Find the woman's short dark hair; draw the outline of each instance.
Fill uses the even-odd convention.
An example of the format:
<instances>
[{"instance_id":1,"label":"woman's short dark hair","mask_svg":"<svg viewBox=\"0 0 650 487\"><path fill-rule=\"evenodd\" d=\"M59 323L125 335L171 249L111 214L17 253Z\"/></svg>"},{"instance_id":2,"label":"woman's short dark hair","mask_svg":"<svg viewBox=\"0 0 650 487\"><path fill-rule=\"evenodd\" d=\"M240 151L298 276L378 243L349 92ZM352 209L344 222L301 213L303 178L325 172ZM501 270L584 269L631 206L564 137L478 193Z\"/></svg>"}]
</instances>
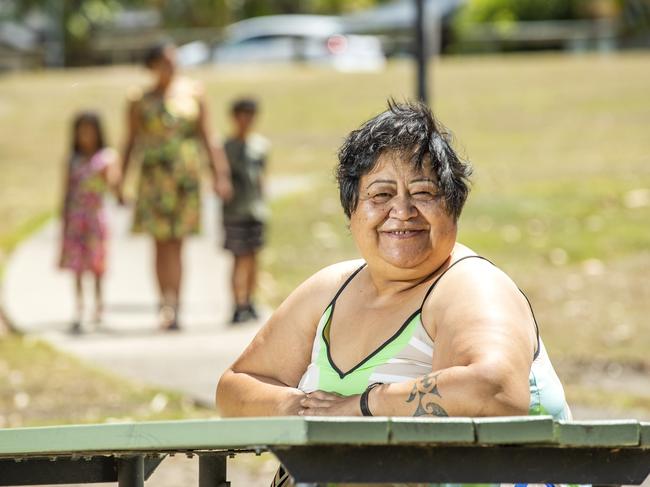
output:
<instances>
[{"instance_id":1,"label":"woman's short dark hair","mask_svg":"<svg viewBox=\"0 0 650 487\"><path fill-rule=\"evenodd\" d=\"M437 177L438 191L444 202L447 213L457 220L460 215L469 192L469 178L472 172L470 163L461 159L452 147L452 135L434 117L428 106L420 102L397 102L389 100L387 110L364 123L360 128L351 132L347 137L338 153L339 163L336 171L341 203L348 219L356 208L359 200L359 183L362 176L372 170L381 154L391 152L406 157L419 168L429 164Z\"/></svg>"},{"instance_id":2,"label":"woman's short dark hair","mask_svg":"<svg viewBox=\"0 0 650 487\"><path fill-rule=\"evenodd\" d=\"M72 142L71 147L73 154L77 154L81 152L81 149L79 145L78 138L79 127L83 124L88 124L92 126L96 132L97 144L96 150L100 150L106 147L105 142L104 133L100 116L97 112L86 110L88 111L82 111L77 113L74 118L72 130Z\"/></svg>"},{"instance_id":3,"label":"woman's short dark hair","mask_svg":"<svg viewBox=\"0 0 650 487\"><path fill-rule=\"evenodd\" d=\"M162 58L164 54L166 49L171 47L175 47L174 41L167 39L163 39L148 48L145 53L143 61L145 66L150 69L156 61Z\"/></svg>"}]
</instances>

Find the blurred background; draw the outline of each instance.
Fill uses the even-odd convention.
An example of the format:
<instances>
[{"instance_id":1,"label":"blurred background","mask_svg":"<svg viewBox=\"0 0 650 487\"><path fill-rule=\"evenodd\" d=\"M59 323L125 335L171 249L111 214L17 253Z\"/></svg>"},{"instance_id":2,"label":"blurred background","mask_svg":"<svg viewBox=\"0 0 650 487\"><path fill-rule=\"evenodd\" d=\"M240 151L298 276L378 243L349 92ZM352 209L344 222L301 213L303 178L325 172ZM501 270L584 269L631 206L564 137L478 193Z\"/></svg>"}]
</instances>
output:
<instances>
[{"instance_id":1,"label":"blurred background","mask_svg":"<svg viewBox=\"0 0 650 487\"><path fill-rule=\"evenodd\" d=\"M125 133L126 96L131 88L146 85L150 77L140 64L145 50L162 37L175 40L183 72L205 85L214 132L227 134L229 102L242 94L255 96L260 104L259 131L273 143L268 172L271 213L268 242L263 252L258 296L268 311L279 304L298 283L323 266L357 255L340 208L333 172L337 148L349 131L386 107L386 98L417 98L417 53L427 61L426 93L436 115L455 135L458 149L475 164L474 186L460 223L460 240L507 271L531 298L548 350L563 382L576 417L650 417L650 0L424 0L420 50L416 41L416 2L412 0L64 0L0 0L0 271L2 286L0 354L0 427L109 420L206 417L216 415L210 402L218 376L256 331L259 322L233 329L224 323L230 304L224 284L230 262L220 247L215 201L208 200L204 233L189 245L187 329L179 336L160 335L152 325L153 284L132 265L151 250L127 232L127 210L111 206L112 245L107 296L107 324L95 333L71 338L62 331L70 313L72 284L55 269L56 228L71 116L81 108L94 108L104 116L109 145L119 148ZM138 284L127 290L120 273Z\"/></svg>"}]
</instances>

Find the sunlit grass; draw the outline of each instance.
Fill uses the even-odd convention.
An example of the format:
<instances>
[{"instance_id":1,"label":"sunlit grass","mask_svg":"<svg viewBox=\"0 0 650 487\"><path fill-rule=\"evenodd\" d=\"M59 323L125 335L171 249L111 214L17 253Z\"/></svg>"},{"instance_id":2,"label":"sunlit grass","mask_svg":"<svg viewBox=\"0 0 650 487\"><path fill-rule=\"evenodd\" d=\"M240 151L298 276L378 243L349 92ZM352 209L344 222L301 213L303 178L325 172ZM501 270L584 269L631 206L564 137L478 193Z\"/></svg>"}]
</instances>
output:
<instances>
[{"instance_id":1,"label":"sunlit grass","mask_svg":"<svg viewBox=\"0 0 650 487\"><path fill-rule=\"evenodd\" d=\"M0 339L0 428L33 425L71 423L91 423L108 421L177 419L215 416L214 410L201 408L177 393L156 389L119 378L107 372L89 366L74 358L54 349L40 340L17 336L8 336Z\"/></svg>"}]
</instances>

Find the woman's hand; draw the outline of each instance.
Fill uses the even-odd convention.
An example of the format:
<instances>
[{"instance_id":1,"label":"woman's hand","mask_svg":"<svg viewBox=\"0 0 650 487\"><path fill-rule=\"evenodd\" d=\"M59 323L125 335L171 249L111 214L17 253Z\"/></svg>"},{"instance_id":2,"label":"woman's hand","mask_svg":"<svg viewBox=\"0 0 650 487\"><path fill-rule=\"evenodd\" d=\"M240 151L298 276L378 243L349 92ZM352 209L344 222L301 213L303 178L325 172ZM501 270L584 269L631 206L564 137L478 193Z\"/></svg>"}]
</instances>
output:
<instances>
[{"instance_id":1,"label":"woman's hand","mask_svg":"<svg viewBox=\"0 0 650 487\"><path fill-rule=\"evenodd\" d=\"M119 181L118 181L114 188L115 198L116 196L117 201L120 206L126 206L128 202L127 201L124 194L124 188L123 181L121 180Z\"/></svg>"},{"instance_id":2,"label":"woman's hand","mask_svg":"<svg viewBox=\"0 0 650 487\"><path fill-rule=\"evenodd\" d=\"M300 402L301 409L297 413L302 416L361 416L360 403L360 395L344 396L338 394L321 391L316 391L307 394Z\"/></svg>"},{"instance_id":3,"label":"woman's hand","mask_svg":"<svg viewBox=\"0 0 650 487\"><path fill-rule=\"evenodd\" d=\"M306 394L300 390L296 388L287 388L289 394L287 398L282 400L278 405L277 415L282 416L294 416L300 414L300 410L302 409L301 402L306 396Z\"/></svg>"}]
</instances>

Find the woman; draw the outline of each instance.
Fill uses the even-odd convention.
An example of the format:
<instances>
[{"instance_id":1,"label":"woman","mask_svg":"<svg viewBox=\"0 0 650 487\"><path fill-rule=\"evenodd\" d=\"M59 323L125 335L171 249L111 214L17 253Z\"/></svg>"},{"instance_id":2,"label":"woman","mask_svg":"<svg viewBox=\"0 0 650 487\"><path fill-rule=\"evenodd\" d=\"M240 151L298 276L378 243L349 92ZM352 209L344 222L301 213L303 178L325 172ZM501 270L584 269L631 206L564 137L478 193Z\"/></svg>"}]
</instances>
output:
<instances>
[{"instance_id":1,"label":"woman","mask_svg":"<svg viewBox=\"0 0 650 487\"><path fill-rule=\"evenodd\" d=\"M562 388L539 337L536 322L527 299L506 274L456 240L458 219L468 194L469 165L460 160L450 145L450 139L424 104L390 104L388 109L351 133L340 150L337 174L342 205L349 220L351 233L364 260L339 263L323 269L299 286L282 304L234 364L220 377L216 400L223 416L317 415L438 416L485 416L547 414L564 419L570 415Z\"/></svg>"},{"instance_id":2,"label":"woman","mask_svg":"<svg viewBox=\"0 0 650 487\"><path fill-rule=\"evenodd\" d=\"M179 330L178 312L182 270L181 252L184 237L199 232L200 222L200 198L201 146L208 157L213 173L215 191L223 199L230 198L232 191L228 166L222 148L212 145L207 112L203 92L198 84L176 76L176 50L173 44L165 43L153 47L146 56L145 64L154 76L154 84L149 90L132 97L128 109L128 131L122 159L122 175L126 174L133 150L137 146L143 152L143 158L133 226L133 231L149 233L155 241L155 265L161 304L160 309L161 327L166 330Z\"/></svg>"}]
</instances>

